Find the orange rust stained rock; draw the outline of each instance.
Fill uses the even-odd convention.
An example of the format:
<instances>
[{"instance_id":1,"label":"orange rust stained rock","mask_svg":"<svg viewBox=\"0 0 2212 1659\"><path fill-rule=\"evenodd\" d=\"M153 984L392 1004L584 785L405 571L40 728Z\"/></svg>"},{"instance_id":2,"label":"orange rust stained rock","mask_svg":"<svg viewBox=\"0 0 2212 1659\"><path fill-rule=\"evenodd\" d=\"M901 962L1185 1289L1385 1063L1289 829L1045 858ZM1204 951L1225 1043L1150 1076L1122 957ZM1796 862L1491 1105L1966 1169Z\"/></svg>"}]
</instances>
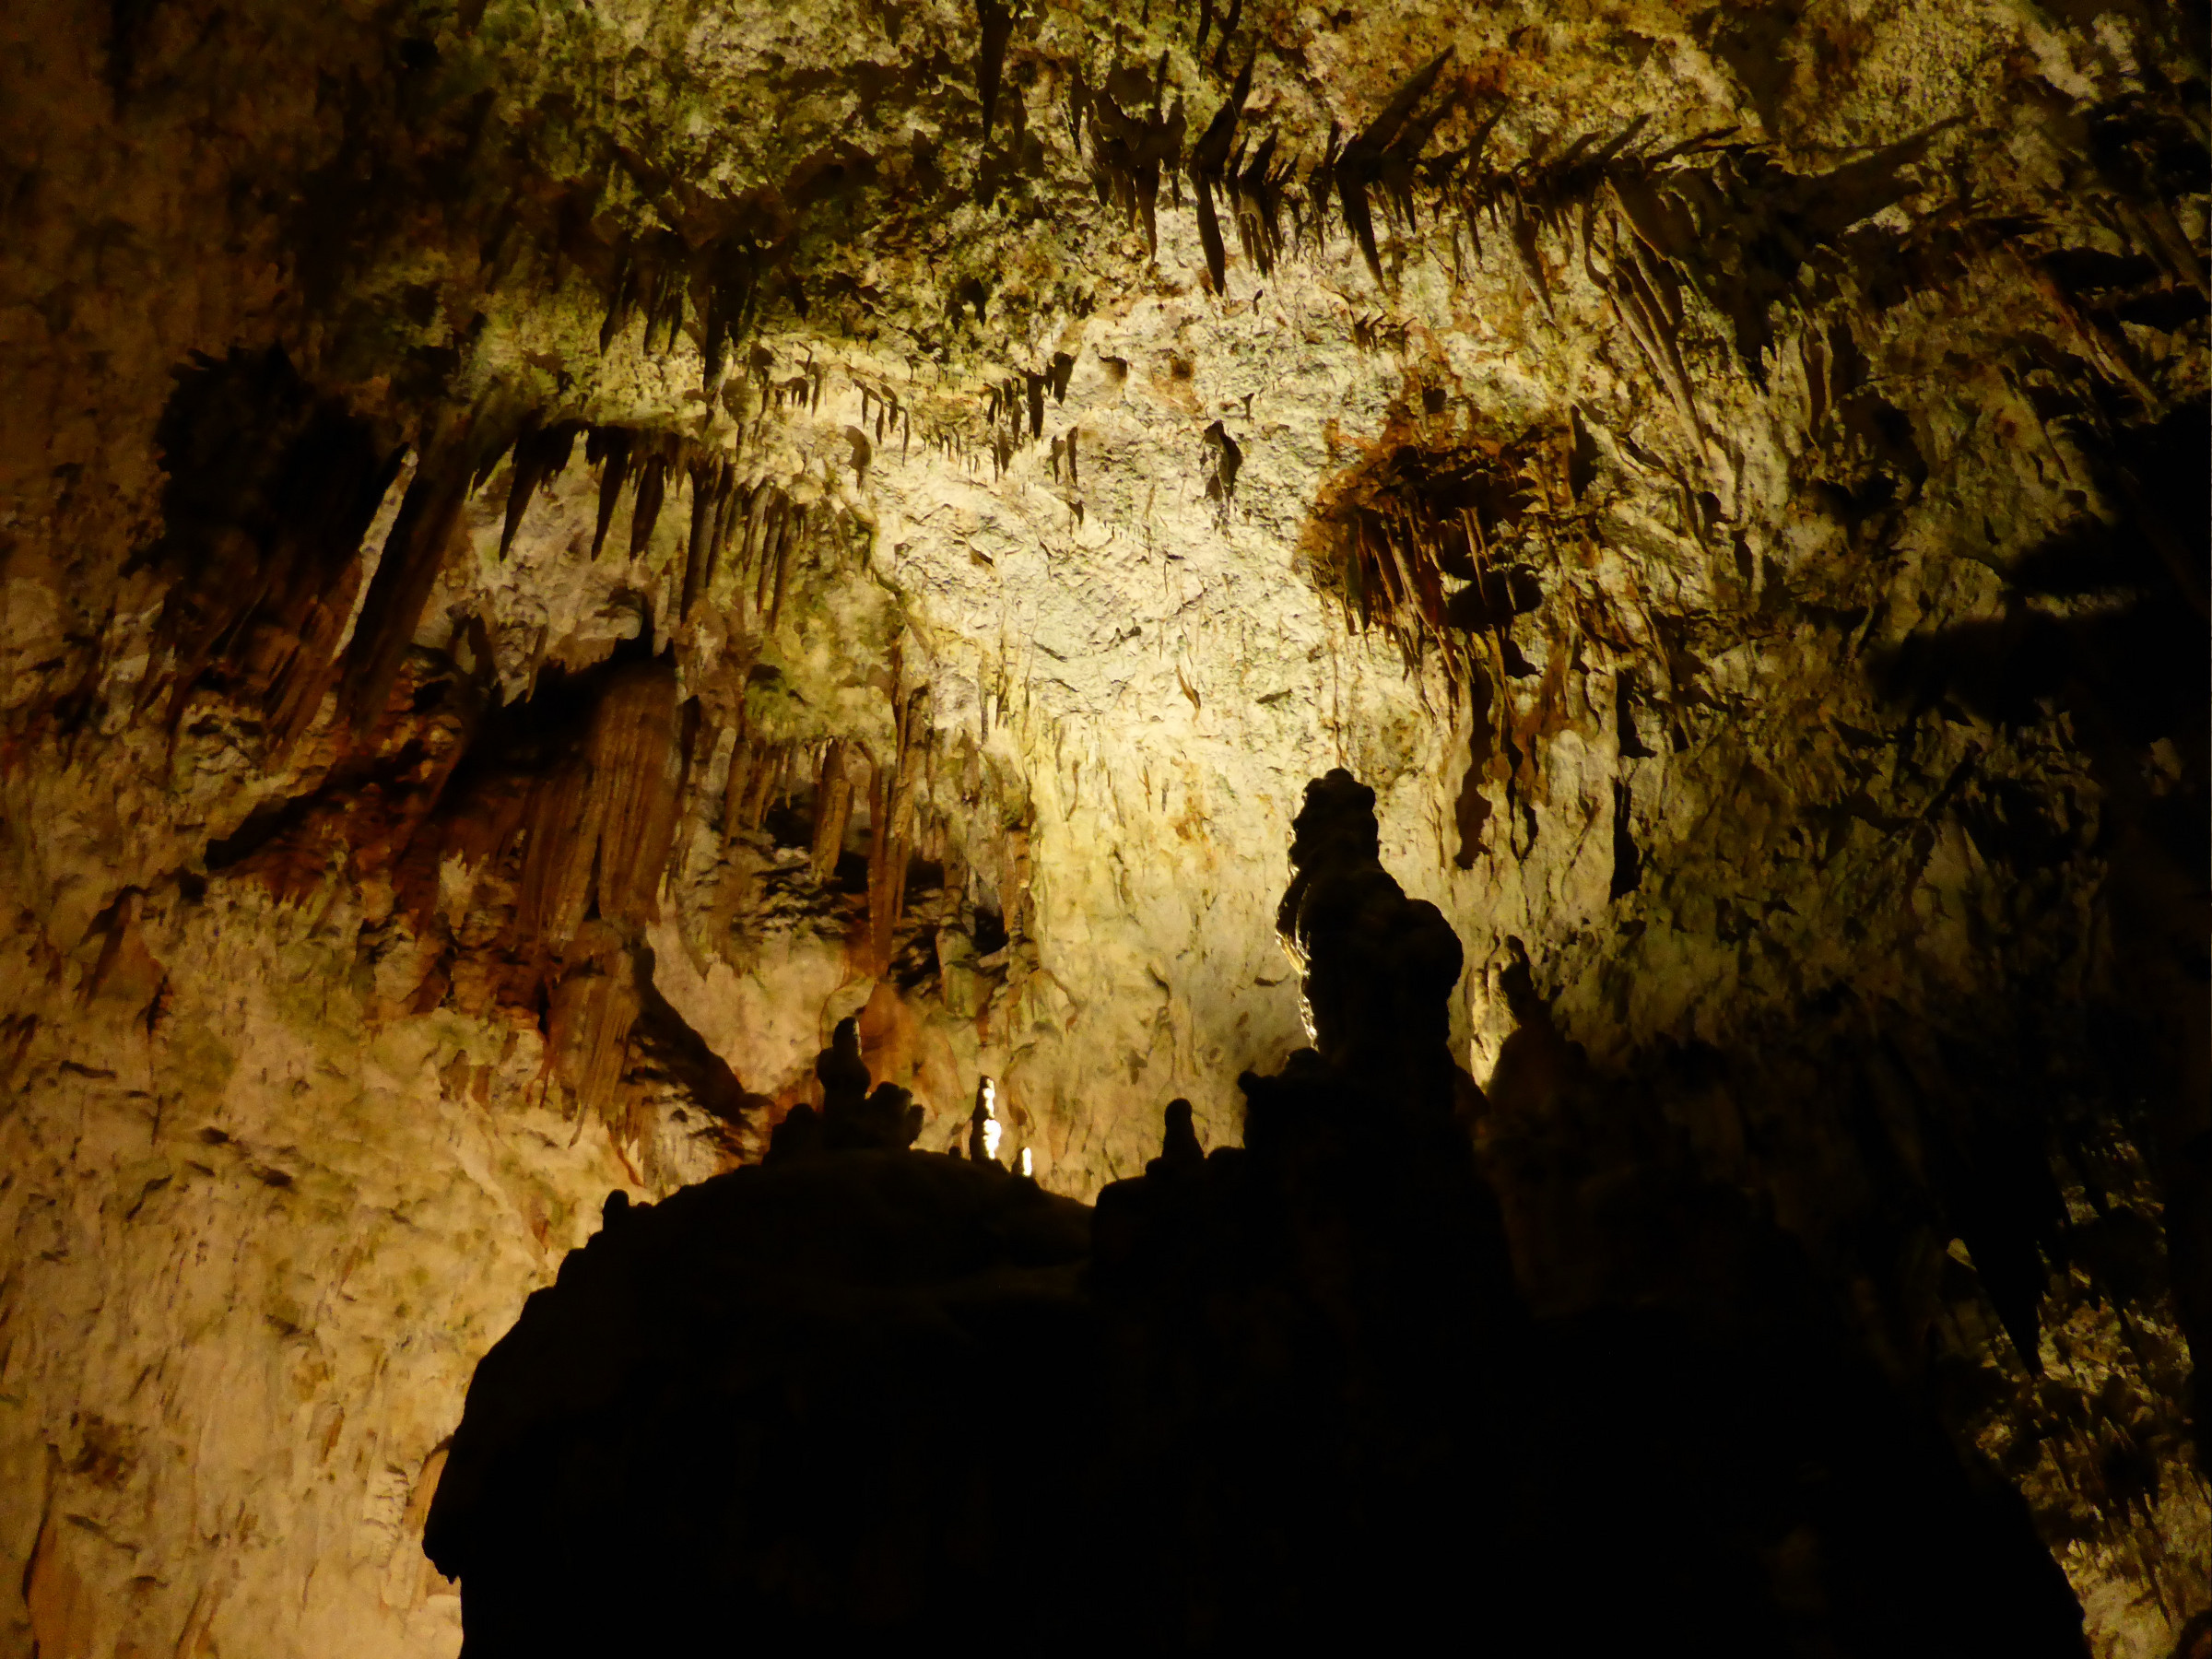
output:
<instances>
[{"instance_id":1,"label":"orange rust stained rock","mask_svg":"<svg viewBox=\"0 0 2212 1659\"><path fill-rule=\"evenodd\" d=\"M558 946L574 934L589 907L606 804L605 794L593 789L588 760L573 758L533 791L525 818L525 859L518 915L526 936Z\"/></svg>"},{"instance_id":2,"label":"orange rust stained rock","mask_svg":"<svg viewBox=\"0 0 2212 1659\"><path fill-rule=\"evenodd\" d=\"M1355 628L1380 624L1410 666L1426 651L1435 650L1453 682L1481 671L1471 637L1487 631L1503 637L1514 615L1532 608L1539 597L1535 572L1500 559L1493 543L1500 532L1530 520L1543 526L1559 514L1548 472L1562 454L1555 432L1538 427L1505 439L1472 431L1441 432L1424 411L1424 389L1409 375L1406 391L1379 438L1358 446L1364 459L1324 486L1301 538L1301 552L1318 584L1340 602ZM1461 586L1447 594L1446 577Z\"/></svg>"},{"instance_id":3,"label":"orange rust stained rock","mask_svg":"<svg viewBox=\"0 0 2212 1659\"><path fill-rule=\"evenodd\" d=\"M574 1090L582 1111L604 1112L613 1108L627 1053L630 1030L640 1012L640 999L631 980L628 952L613 948L565 974L550 993L546 1027L547 1055L559 1076Z\"/></svg>"},{"instance_id":4,"label":"orange rust stained rock","mask_svg":"<svg viewBox=\"0 0 2212 1659\"><path fill-rule=\"evenodd\" d=\"M54 1654L55 1659L93 1659L100 1648L100 1621L92 1593L69 1559L67 1530L63 1526L63 1516L50 1512L39 1533L24 1578L31 1636L38 1655Z\"/></svg>"},{"instance_id":5,"label":"orange rust stained rock","mask_svg":"<svg viewBox=\"0 0 2212 1659\"><path fill-rule=\"evenodd\" d=\"M594 711L583 752L568 759L533 791L527 809L527 840L520 908L524 934L557 947L572 937L593 909L610 921L634 925L650 919L674 829L676 680L673 661L657 660L619 670L606 687Z\"/></svg>"},{"instance_id":6,"label":"orange rust stained rock","mask_svg":"<svg viewBox=\"0 0 2212 1659\"><path fill-rule=\"evenodd\" d=\"M606 799L599 859L598 899L600 913L611 921L637 924L655 915L655 897L674 831L677 759L675 748L677 682L674 659L661 659L622 672L606 692L594 724L590 749L593 789Z\"/></svg>"}]
</instances>

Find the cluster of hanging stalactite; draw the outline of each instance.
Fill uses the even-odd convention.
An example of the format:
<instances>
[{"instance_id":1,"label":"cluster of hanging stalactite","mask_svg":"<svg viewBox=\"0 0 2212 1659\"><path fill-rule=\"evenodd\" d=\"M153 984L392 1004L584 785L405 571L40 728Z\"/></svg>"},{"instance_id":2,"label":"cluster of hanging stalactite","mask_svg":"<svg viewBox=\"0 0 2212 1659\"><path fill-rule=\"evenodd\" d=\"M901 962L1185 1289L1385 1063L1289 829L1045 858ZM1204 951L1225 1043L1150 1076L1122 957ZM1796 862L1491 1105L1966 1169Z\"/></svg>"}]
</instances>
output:
<instances>
[{"instance_id":1,"label":"cluster of hanging stalactite","mask_svg":"<svg viewBox=\"0 0 2212 1659\"><path fill-rule=\"evenodd\" d=\"M1160 193L1179 207L1186 177L1210 283L1224 291L1231 220L1245 257L1263 280L1293 248L1324 249L1337 229L1356 246L1387 304L1397 277L1382 229L1445 227L1458 276L1494 242L1538 315L1551 318L1571 288L1594 300L1681 425L1693 473L1719 453L1716 431L1695 390L1703 324L1684 301L1694 291L1719 320L1744 373L1762 383L1778 314L1825 302L1838 286L1829 259L1853 228L1921 187L1912 171L1930 135L1869 152L1824 173L1799 172L1733 128L1660 146L1644 140L1644 119L1527 134L1523 157L1505 160L1492 140L1512 100L1447 50L1421 66L1356 129L1302 130L1256 76L1259 41L1234 4L1219 20L1206 3L1148 32L1147 53L1186 29L1188 41L1138 62L1118 30L1111 59L1088 51L1054 62L1023 40L1023 84L1056 83L1065 100L1058 145L1038 143L1021 94L1006 92L1006 57L1034 18L990 0L978 9L974 70L982 126L972 181L932 158L870 153L860 127L788 177L735 193L704 191L613 133L576 135L576 152L534 190L515 190L467 208L482 288L581 282L595 296L602 354L635 331L646 355L697 348L706 394L742 421L747 407L820 406L820 365L776 381L769 351L747 336L777 306L805 323L824 295L846 295L863 321L878 309L873 287L842 261L853 222L876 222L886 235L954 190L987 195L1026 170L1040 185L1064 185L1071 165L1091 180L1101 206L1156 243ZM1995 249L2025 263L2070 345L2144 402L2155 403L2120 323L2051 264L2036 226L1965 208L1899 253L1904 287L1932 287ZM2162 112L2122 99L2090 119L2099 174L2077 191L2176 288L2202 296L2206 270L2164 200ZM925 441L957 453L988 449L1003 470L1024 423L1038 441L1040 382L1065 387L1057 360L989 391L982 408L924 426ZM347 692L356 716L391 685L393 633L422 573L404 559L376 596L374 638ZM990 307L990 274L947 265L939 275L944 328L917 324L912 342L944 359L971 308L980 328ZM854 465L895 427L911 442L913 416L886 386L868 391ZM437 543L451 491L427 493L406 540ZM278 712L288 731L317 700L316 674L305 666ZM920 98L938 70L899 69L901 93ZM541 353L565 395L582 368ZM640 507L649 523L653 457L640 454ZM320 621L299 618L312 665ZM519 127L507 141L524 158L533 142ZM1017 142L993 135L1010 112Z\"/></svg>"},{"instance_id":2,"label":"cluster of hanging stalactite","mask_svg":"<svg viewBox=\"0 0 2212 1659\"><path fill-rule=\"evenodd\" d=\"M1506 167L1490 162L1488 143L1505 102L1480 112L1473 79L1452 74L1448 50L1422 67L1357 132L1304 136L1310 165L1294 159L1301 137L1275 124L1255 135L1246 119L1257 54L1250 54L1194 145L1181 96L1170 93L1171 53L1150 65L1120 64L1093 84L1079 63L1066 65L1066 137L1100 197L1155 249L1161 185L1177 206L1187 175L1212 288L1222 292L1227 266L1226 208L1245 256L1263 278L1300 241L1318 253L1339 224L1385 293L1391 289L1376 220L1416 229L1422 211L1464 233L1480 259L1485 224L1501 234L1537 306L1548 312L1555 281L1538 247L1542 235L1561 236L1602 292L1702 453L1704 438L1678 345L1680 271L1714 298L1735 279L1713 234L1738 256L1749 253L1761 206L1736 197L1770 195L1795 219L1802 258L1864 214L1831 211L1893 180L1909 146L1815 179L1790 173L1757 147L1716 134L1647 153L1635 148L1643 122L1533 144L1529 159ZM691 337L703 359L706 392L742 402L741 382L723 382L732 361L743 356L762 406L818 407L821 377L812 368L784 382L771 381L769 352L739 347L772 290L803 317L808 305L794 259L804 239L802 218L761 190L728 199L679 191L644 158L618 144L608 164L539 202L517 198L491 216L481 268L504 282L532 248L557 281L579 273L601 293L603 354L642 316L641 349L664 354ZM1041 390L1065 391L1067 366L1057 359L986 393L985 441L1003 469L1028 409L1030 438L1041 436ZM636 194L631 229L609 231L608 189L619 179ZM995 89L1008 32L986 30L979 77ZM986 311L988 288L972 278L949 298L947 317ZM1462 113L1472 123L1465 144L1429 154L1435 135ZM876 173L855 165L838 189L868 188ZM898 398L880 387L871 396L899 419ZM1228 37L1220 39L1214 73L1227 71ZM943 429L931 441L965 447Z\"/></svg>"},{"instance_id":3,"label":"cluster of hanging stalactite","mask_svg":"<svg viewBox=\"0 0 2212 1659\"><path fill-rule=\"evenodd\" d=\"M523 523L532 496L561 474L581 434L585 440L585 459L599 471L598 503L591 556L601 557L627 487L633 496L628 544L632 559L646 552L672 488L687 479L689 487L689 526L684 545L679 619L686 618L723 570L724 556L735 547L735 619L741 627L772 632L780 617L793 559L809 534L810 509L772 480L746 480L737 453L663 431L568 421L526 429L515 442L501 551L504 556ZM478 476L488 477L500 457L492 456Z\"/></svg>"},{"instance_id":4,"label":"cluster of hanging stalactite","mask_svg":"<svg viewBox=\"0 0 2212 1659\"><path fill-rule=\"evenodd\" d=\"M932 801L929 775L932 746L925 686L895 692L890 752L879 755L859 738L831 737L803 742L758 739L741 730L735 735L722 805L722 843L725 849L741 833L759 831L773 807L795 799L810 787L812 814L806 865L813 882L827 888L837 882L855 809L865 800L868 824L863 920L847 945L856 972L878 976L892 959L896 934L905 917L908 882L916 859L942 865L949 844L946 815Z\"/></svg>"},{"instance_id":5,"label":"cluster of hanging stalactite","mask_svg":"<svg viewBox=\"0 0 2212 1659\"><path fill-rule=\"evenodd\" d=\"M146 555L176 573L145 700L166 696L173 721L195 693L260 710L273 771L312 728L323 733L312 788L271 805L208 850L208 863L300 897L335 868L390 878L418 959L394 1011L425 1011L450 998L478 1014L496 1005L540 1012L550 1065L586 1107L619 1115L626 1068L661 1010L641 946L687 818L721 819L720 848L759 830L774 805L812 795L812 876L828 909L853 911L849 947L857 971L880 975L897 950L914 861L941 865L954 838L932 796L927 691L894 677L888 745L826 735L800 738L749 730L747 699L686 697L675 650L651 654L651 630L594 668L541 667L521 701L500 702L483 621L468 618L448 653L411 650L438 570L460 537L463 507L512 458L500 548L508 557L538 494L580 458L599 475L592 559L605 558L626 505L629 556L648 556L660 518L689 489L689 533L679 545L681 622L709 594L728 616L738 685L785 609L794 570L837 515L770 481L744 477L736 454L661 431L517 416L487 398L425 434L380 551L362 545L407 452L337 401L312 395L279 352L200 360L186 371L160 432L172 478L164 537ZM837 867L857 802L871 826L864 891L846 892ZM709 1096L734 1100L743 1089L708 1078Z\"/></svg>"},{"instance_id":6,"label":"cluster of hanging stalactite","mask_svg":"<svg viewBox=\"0 0 2212 1659\"><path fill-rule=\"evenodd\" d=\"M1631 148L1640 126L1578 138L1550 159L1501 172L1478 166L1487 126L1463 149L1412 168L1402 147L1422 121L1379 122L1341 153L1365 153L1383 132L1394 161L1372 174L1390 217L1413 223L1417 186L1478 260L1488 235L1503 245L1535 313L1556 322L1569 306L1595 307L1630 354L1618 367L1647 372L1682 434L1675 455L1627 443L1638 466L1669 480L1686 536L1717 548L1718 488L1730 468L1709 412L1700 407L1691 357L1721 351L1754 392L1764 393L1781 364L1783 318L1794 311L1806 324L1791 348L1805 359L1806 441L1839 432L1863 478L1835 486L1839 512L1858 545L1876 550L1895 533L1928 472L1905 419L1872 388L1867 362L1886 331L1881 314L1911 292L1964 283L1971 265L1994 259L2028 272L2046 312L2023 322L2100 372L2122 406L2162 415L2121 322L2199 309L2211 286L2149 178L2162 135L2155 112L2115 105L2096 121L2108 160L2088 192L2101 220L2126 227L2140 257L2087 267L2041 244L2065 236L1999 217L1936 229L1867 272L1829 256L1850 229L1912 194L1924 137L1872 152L1823 175L1794 174L1760 147L1716 134L1646 155ZM1332 543L1315 571L1361 626L1381 622L1409 657L1433 646L1460 677L1469 632L1492 631L1512 656L1501 624L1535 604L1535 571L1499 557L1498 530L1525 517L1547 540L1571 538L1590 450L1580 410L1554 441L1525 438L1504 451L1385 437L1375 456L1319 507ZM1367 349L1406 348L1405 330L1378 315L1357 320L1354 336ZM1342 154L1334 172L1345 223L1369 247L1359 193L1346 194ZM2112 426L2110 411L2083 406L2065 417L2096 431ZM1309 231L1326 212L1318 174L1304 203Z\"/></svg>"},{"instance_id":7,"label":"cluster of hanging stalactite","mask_svg":"<svg viewBox=\"0 0 2212 1659\"><path fill-rule=\"evenodd\" d=\"M661 430L519 415L495 395L438 418L408 447L332 399L313 396L279 350L194 360L159 429L170 477L163 535L142 556L176 574L159 628L159 670L146 682L144 701L165 696L172 725L194 690L206 684L259 705L269 766L280 766L336 692L338 723L359 739L382 718L440 572L460 535L464 507L512 456L500 551L509 553L535 497L572 463L579 446L599 477L593 558L603 557L627 491L629 557L645 557L670 498L688 488L689 525L681 547L680 622L711 588L724 592L737 632L766 636L780 622L794 564L839 509L800 500L778 480L746 477L739 453ZM416 463L380 548L363 544L412 447Z\"/></svg>"},{"instance_id":8,"label":"cluster of hanging stalactite","mask_svg":"<svg viewBox=\"0 0 2212 1659\"><path fill-rule=\"evenodd\" d=\"M995 472L1002 474L1018 448L1041 439L1044 417L1043 397L1049 390L1056 405L1064 401L1076 359L1065 352L1055 352L1045 370L1020 372L985 389L985 418ZM1063 441L1055 439L1053 447L1055 477Z\"/></svg>"},{"instance_id":9,"label":"cluster of hanging stalactite","mask_svg":"<svg viewBox=\"0 0 2212 1659\"><path fill-rule=\"evenodd\" d=\"M1489 634L1509 653L1512 618L1535 607L1542 596L1540 578L1513 545L1499 545L1528 518L1547 516L1545 474L1557 451L1540 433L1510 444L1454 437L1434 443L1406 433L1409 441L1387 444L1335 490L1317 516L1324 552L1314 574L1344 604L1348 626L1382 628L1410 665L1433 649L1454 684L1467 679L1477 641Z\"/></svg>"},{"instance_id":10,"label":"cluster of hanging stalactite","mask_svg":"<svg viewBox=\"0 0 2212 1659\"><path fill-rule=\"evenodd\" d=\"M449 998L479 1014L494 1004L541 1010L549 1065L582 1107L621 1120L627 1098L623 1081L640 1041L653 1042L656 1003L640 944L658 912L664 877L698 852L697 823L725 862L735 841L759 837L775 809L811 804L812 821L806 869L824 917L849 917L846 947L855 974L879 977L892 963L907 917L908 882L917 862L941 869L959 841L944 804L934 799L926 690L906 687L894 699L894 731L888 754L853 738L766 739L747 731L741 708L735 732L711 726L699 699L682 698L674 654L631 655L572 675L549 673L529 700L490 712L444 751L443 771L412 821L390 826L385 848L346 847L347 859L380 858L396 867L398 905L420 937L434 941L408 1006L421 1012ZM865 801L870 829L862 885L840 869L854 813ZM298 850L274 845L258 853L274 869L300 862ZM710 779L726 743L726 775Z\"/></svg>"},{"instance_id":11,"label":"cluster of hanging stalactite","mask_svg":"<svg viewBox=\"0 0 2212 1659\"><path fill-rule=\"evenodd\" d=\"M770 190L715 196L681 185L627 144L613 143L603 165L583 170L553 191L517 191L491 213L481 235L480 265L492 288L529 274L558 284L575 272L598 289L604 309L598 347L605 354L641 315L643 351L671 351L687 333L698 342L707 390L719 389L725 369L759 312L770 272L788 265L794 227ZM646 210L623 215L609 197L633 192Z\"/></svg>"}]
</instances>

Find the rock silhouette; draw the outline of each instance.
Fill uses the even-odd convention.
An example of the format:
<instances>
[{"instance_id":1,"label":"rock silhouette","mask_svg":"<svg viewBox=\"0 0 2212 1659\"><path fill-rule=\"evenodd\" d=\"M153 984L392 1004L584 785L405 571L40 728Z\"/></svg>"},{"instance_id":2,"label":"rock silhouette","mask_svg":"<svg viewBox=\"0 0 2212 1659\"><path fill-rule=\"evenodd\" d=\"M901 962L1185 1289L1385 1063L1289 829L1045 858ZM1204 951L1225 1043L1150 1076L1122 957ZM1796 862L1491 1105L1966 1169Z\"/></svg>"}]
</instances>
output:
<instances>
[{"instance_id":1,"label":"rock silhouette","mask_svg":"<svg viewBox=\"0 0 2212 1659\"><path fill-rule=\"evenodd\" d=\"M1410 900L1380 863L1374 792L1340 768L1308 785L1289 853L1294 875L1277 912L1277 931L1302 976L1300 993L1310 1035L1319 1053L1341 1069L1405 1077L1416 1087L1431 1086L1450 1075L1448 997L1461 972L1464 956L1458 937L1433 903Z\"/></svg>"},{"instance_id":2,"label":"rock silhouette","mask_svg":"<svg viewBox=\"0 0 2212 1659\"><path fill-rule=\"evenodd\" d=\"M1516 1287L1505 1233L1458 1116L1441 1036L1458 946L1430 908L1408 901L1375 859L1371 794L1340 771L1309 789L1283 912L1321 1040L1269 1077L1247 1075L1244 1145L1202 1150L1187 1100L1169 1104L1160 1157L1082 1206L982 1159L912 1152L903 1090L873 1091L849 1021L821 1057L822 1112L788 1118L769 1158L646 1206L618 1206L479 1367L424 1535L436 1567L461 1579L469 1659L896 1641L1100 1652L1236 1652L1339 1642L1388 1652L1440 1641L1500 1653L2081 1654L2080 1611L2017 1504L1962 1472L1933 1422L1856 1359L1806 1265L1769 1225L1724 1206L1702 1220L1729 1270L1703 1307L1612 1306L1561 1320L1533 1317Z\"/></svg>"}]
</instances>

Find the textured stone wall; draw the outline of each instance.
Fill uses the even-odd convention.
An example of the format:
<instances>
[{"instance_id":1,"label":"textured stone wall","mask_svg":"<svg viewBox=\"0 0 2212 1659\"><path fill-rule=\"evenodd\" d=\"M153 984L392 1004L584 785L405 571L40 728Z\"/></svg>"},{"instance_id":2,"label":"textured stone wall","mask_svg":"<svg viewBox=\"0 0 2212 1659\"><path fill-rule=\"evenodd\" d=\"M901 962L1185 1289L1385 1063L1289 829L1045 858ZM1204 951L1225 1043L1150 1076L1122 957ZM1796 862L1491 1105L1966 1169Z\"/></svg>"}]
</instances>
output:
<instances>
[{"instance_id":1,"label":"textured stone wall","mask_svg":"<svg viewBox=\"0 0 2212 1659\"><path fill-rule=\"evenodd\" d=\"M757 1154L838 1018L857 1012L872 1071L913 1088L942 1146L987 1071L1046 1185L1080 1197L1153 1154L1160 1102L1188 1095L1208 1145L1238 1134L1236 1076L1303 1041L1272 920L1298 791L1339 762L1378 789L1386 861L1467 945L1453 1038L1492 1099L1477 1140L1538 1309L1696 1297L1701 1206L1742 1205L1803 1249L1900 1389L1936 1400L1967 1458L2025 1493L2107 1653L2159 1653L2206 1600L2207 1506L2191 1441L2189 1342L2212 1333L2204 1046L2206 40L2180 11L1987 5L1422 8L959 6L295 8L144 0L99 15L36 3L7 17L0 324L0 1423L8 1642L41 1653L450 1652L458 1609L414 1542L470 1368L618 1188L649 1196ZM1511 1030L1552 1033L1492 1077Z\"/></svg>"}]
</instances>

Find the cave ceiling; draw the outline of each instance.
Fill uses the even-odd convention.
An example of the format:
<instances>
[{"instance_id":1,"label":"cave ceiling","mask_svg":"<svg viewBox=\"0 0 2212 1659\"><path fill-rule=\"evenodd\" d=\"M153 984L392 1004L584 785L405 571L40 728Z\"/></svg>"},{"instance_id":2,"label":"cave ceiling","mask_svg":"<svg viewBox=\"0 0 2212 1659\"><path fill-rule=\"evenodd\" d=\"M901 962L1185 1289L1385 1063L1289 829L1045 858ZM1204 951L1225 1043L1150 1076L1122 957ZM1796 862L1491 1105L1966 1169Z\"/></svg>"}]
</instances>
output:
<instances>
[{"instance_id":1,"label":"cave ceiling","mask_svg":"<svg viewBox=\"0 0 2212 1659\"><path fill-rule=\"evenodd\" d=\"M2212 1522L2190 1431L2190 1342L2212 1340L2205 1021L2206 33L2196 9L2080 0L1297 6L1268 0L347 4L34 0L0 18L0 584L1 1126L0 1453L6 1652L449 1653L458 1606L415 1544L470 1368L618 1189L650 1199L758 1156L841 1018L856 1015L872 1072L914 1089L932 1149L963 1137L979 1074L1050 1190L1085 1199L1158 1152L1162 1102L1186 1096L1208 1146L1239 1134L1238 1078L1305 1041L1273 918L1302 787L1339 765L1376 789L1385 863L1464 942L1453 1050L1494 1100L1476 1136L1534 1306L1676 1294L1697 1268L1662 1240L1679 1194L1728 1191L1805 1251L1878 1364L1935 1403L1963 1455L2021 1494L2083 1602L2098 1653L2163 1653L2206 1602ZM1493 1079L1508 1033L1553 1031L1556 1065Z\"/></svg>"}]
</instances>

